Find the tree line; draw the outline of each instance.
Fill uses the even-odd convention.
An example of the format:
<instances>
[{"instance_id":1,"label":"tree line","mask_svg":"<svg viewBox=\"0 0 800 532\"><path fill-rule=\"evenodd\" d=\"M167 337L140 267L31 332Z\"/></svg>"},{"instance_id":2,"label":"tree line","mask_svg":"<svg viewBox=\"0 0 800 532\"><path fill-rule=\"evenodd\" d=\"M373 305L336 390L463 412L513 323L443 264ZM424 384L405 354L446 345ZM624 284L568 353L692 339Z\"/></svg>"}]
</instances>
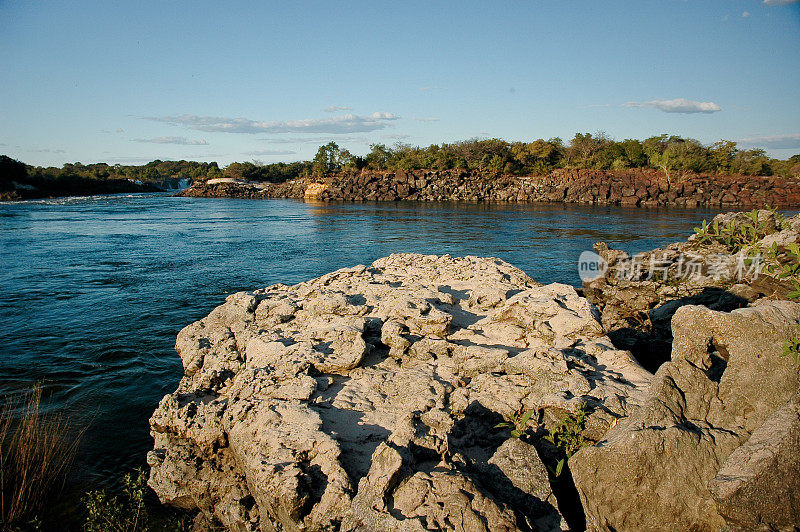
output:
<instances>
[{"instance_id":1,"label":"tree line","mask_svg":"<svg viewBox=\"0 0 800 532\"><path fill-rule=\"evenodd\" d=\"M642 141L635 139L616 141L601 133L578 133L566 144L561 138L540 139L529 142L510 142L500 139L477 139L419 147L399 143L390 147L383 144L373 144L365 155L355 155L333 142L321 146L312 161L264 164L258 161L234 162L221 169L216 162L172 161L156 160L143 165L123 165L67 163L60 167L44 167L27 165L6 156L0 156L0 192L13 189L13 182L45 189L76 190L115 180L125 180L144 183L156 183L165 179L187 179L198 181L224 177L256 181L279 183L309 175L321 176L336 172L366 169L380 171L427 169L436 170L462 169L473 171L522 175L542 175L559 168L620 170L634 168L649 168L662 170L668 174L697 173L737 174L767 176L800 176L800 153L785 160L770 158L762 149L740 149L734 141L723 140L707 146L697 140L667 135L654 136Z\"/></svg>"},{"instance_id":2,"label":"tree line","mask_svg":"<svg viewBox=\"0 0 800 532\"><path fill-rule=\"evenodd\" d=\"M707 173L769 176L778 175L786 177L800 174L800 153L786 160L770 158L763 149L740 149L734 141L723 140L708 146L696 140L663 134L641 141L637 139L613 140L602 133L579 133L567 144L560 138L540 139L529 142L510 142L500 139L475 139L447 144L438 144L422 147L400 144L390 148L383 144L374 144L365 156L356 156L332 142L320 147L312 163L312 172L317 175L340 171L366 168L374 170L461 169L521 175L542 175L558 168L620 170L634 168L648 168L659 169L669 173Z\"/></svg>"}]
</instances>

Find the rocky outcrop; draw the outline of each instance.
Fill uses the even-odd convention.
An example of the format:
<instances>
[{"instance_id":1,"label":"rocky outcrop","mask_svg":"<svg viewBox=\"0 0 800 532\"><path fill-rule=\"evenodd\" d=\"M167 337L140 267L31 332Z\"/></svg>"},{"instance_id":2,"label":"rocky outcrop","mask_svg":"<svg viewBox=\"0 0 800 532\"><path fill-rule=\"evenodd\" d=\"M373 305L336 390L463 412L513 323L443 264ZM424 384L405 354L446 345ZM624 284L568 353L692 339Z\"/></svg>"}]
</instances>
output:
<instances>
[{"instance_id":1,"label":"rocky outcrop","mask_svg":"<svg viewBox=\"0 0 800 532\"><path fill-rule=\"evenodd\" d=\"M759 428L755 430L745 444L739 447L730 454L708 486L719 513L731 527L747 530L764 529L796 529L800 523L800 426L800 399L796 396L792 400L776 410Z\"/></svg>"},{"instance_id":2,"label":"rocky outcrop","mask_svg":"<svg viewBox=\"0 0 800 532\"><path fill-rule=\"evenodd\" d=\"M294 180L279 184L252 182L239 179L229 179L221 178L202 181L196 181L190 187L180 191L174 196L184 197L230 198L251 199L286 198L291 198L302 199L308 184L303 180Z\"/></svg>"},{"instance_id":3,"label":"rocky outcrop","mask_svg":"<svg viewBox=\"0 0 800 532\"><path fill-rule=\"evenodd\" d=\"M793 178L729 175L686 175L669 177L661 171L642 169L616 171L561 169L544 176L523 176L464 170L422 170L387 172L366 170L339 173L320 178L303 178L279 184L262 183L214 184L199 182L180 195L201 197L302 198L309 184L325 188L313 198L320 201L442 201L486 202L543 202L654 207L663 206L695 208L700 206L717 207L791 207L800 205L800 180Z\"/></svg>"},{"instance_id":4,"label":"rocky outcrop","mask_svg":"<svg viewBox=\"0 0 800 532\"><path fill-rule=\"evenodd\" d=\"M642 403L651 377L627 352L615 349L603 333L594 308L571 287L558 284L540 286L517 269L499 260L398 254L293 286L276 285L250 293L233 294L207 317L181 330L175 345L186 370L176 392L164 397L150 421L155 447L148 457L151 485L164 503L199 511L208 522L234 530L558 530L568 527L546 468L536 448L495 425L526 410L535 409L530 432L587 402L593 408L585 432L598 438Z\"/></svg>"},{"instance_id":5,"label":"rocky outcrop","mask_svg":"<svg viewBox=\"0 0 800 532\"><path fill-rule=\"evenodd\" d=\"M595 250L602 275L583 281L584 295L601 310L603 326L618 348L630 350L645 367L654 372L660 364L670 359L672 338L671 321L677 309L686 305L702 305L714 310L729 311L743 307L765 297L784 298L792 289L791 284L768 275L764 268L766 261L764 255L750 256L747 251L736 252L719 242L704 242L696 234L687 240L633 256L620 250L610 249L603 243L595 244ZM762 252L774 243L782 247L800 241L800 215L782 221L772 210L758 211L758 229L761 239L754 243ZM717 215L709 225L745 227L752 227L753 223L748 214L731 212Z\"/></svg>"},{"instance_id":6,"label":"rocky outcrop","mask_svg":"<svg viewBox=\"0 0 800 532\"><path fill-rule=\"evenodd\" d=\"M725 313L698 306L685 306L677 310L672 320L674 339L671 362L662 365L653 378L648 397L639 410L610 430L599 444L581 450L569 461L591 530L719 530L725 527L748 529L792 529L800 524L798 500L798 392L800 388L800 371L791 357L779 357L784 342L795 333L800 305L788 301L763 302L752 307Z\"/></svg>"},{"instance_id":7,"label":"rocky outcrop","mask_svg":"<svg viewBox=\"0 0 800 532\"><path fill-rule=\"evenodd\" d=\"M398 254L293 286L279 285L231 296L207 317L180 331L176 344L185 372L176 392L165 397L151 419L150 484L165 503L200 511L199 522L235 530L578 530L792 530L800 526L800 370L793 358L780 356L787 339L797 335L800 304L786 300L790 286L736 254L725 239L696 237L662 248L634 257L598 244L601 277L584 282L585 300L571 287L555 283L543 287L501 260ZM785 221L770 211L720 214L714 221L756 244L748 249L785 251L800 240L800 215ZM565 415L587 405L591 413L581 434L591 444L570 458L560 478L551 473L561 455L542 437ZM523 440L514 438L497 422L517 420L532 410ZM645 365L660 346L664 355L649 374L625 346L632 346ZM311 190L317 196L329 190L322 185ZM752 236L745 230L750 223L759 228Z\"/></svg>"}]
</instances>

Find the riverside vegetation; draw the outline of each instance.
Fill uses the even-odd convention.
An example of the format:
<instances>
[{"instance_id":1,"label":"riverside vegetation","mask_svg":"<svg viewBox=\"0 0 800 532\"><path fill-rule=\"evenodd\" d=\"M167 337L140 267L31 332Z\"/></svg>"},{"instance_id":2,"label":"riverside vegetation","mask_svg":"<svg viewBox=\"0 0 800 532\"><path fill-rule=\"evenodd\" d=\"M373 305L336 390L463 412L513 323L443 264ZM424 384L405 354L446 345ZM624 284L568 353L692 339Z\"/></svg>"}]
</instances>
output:
<instances>
[{"instance_id":1,"label":"riverside vegetation","mask_svg":"<svg viewBox=\"0 0 800 532\"><path fill-rule=\"evenodd\" d=\"M62 492L85 429L73 426L64 414L50 412L48 403L43 398L43 385L37 384L28 392L6 399L0 409L0 532L21 532L39 530L83 529L87 532L175 532L188 529L189 520L184 516L155 506L146 481L147 476L142 469L122 476L119 493L113 494L106 488L88 491L83 497L77 511L57 510L58 505L72 504L76 501L66 501Z\"/></svg>"},{"instance_id":2,"label":"riverside vegetation","mask_svg":"<svg viewBox=\"0 0 800 532\"><path fill-rule=\"evenodd\" d=\"M289 163L235 162L221 169L216 162L205 163L186 161L153 161L142 166L69 163L60 168L30 166L0 155L0 199L15 199L31 197L158 190L166 180L189 180L195 182L224 178L253 182L282 183L299 178L359 170L384 171L408 171L424 169L437 171L460 170L522 176L527 175L544 175L561 168L600 170L656 169L664 172L668 177L704 173L730 175L773 176L787 178L800 175L800 154L782 160L768 157L761 149L741 149L732 141L723 140L707 146L696 140L665 134L644 140L630 139L615 141L602 133L578 133L568 143L558 138L511 143L501 139L478 139L419 147L403 144L388 147L383 144L373 144L366 155L356 155L332 142L320 147L313 160Z\"/></svg>"},{"instance_id":3,"label":"riverside vegetation","mask_svg":"<svg viewBox=\"0 0 800 532\"><path fill-rule=\"evenodd\" d=\"M12 399L6 400L0 408L0 530L15 530L36 529L42 526L48 505L56 498L64 482L75 455L82 431L71 426L67 418L60 414L46 412L42 399L42 385L35 385L30 391Z\"/></svg>"}]
</instances>

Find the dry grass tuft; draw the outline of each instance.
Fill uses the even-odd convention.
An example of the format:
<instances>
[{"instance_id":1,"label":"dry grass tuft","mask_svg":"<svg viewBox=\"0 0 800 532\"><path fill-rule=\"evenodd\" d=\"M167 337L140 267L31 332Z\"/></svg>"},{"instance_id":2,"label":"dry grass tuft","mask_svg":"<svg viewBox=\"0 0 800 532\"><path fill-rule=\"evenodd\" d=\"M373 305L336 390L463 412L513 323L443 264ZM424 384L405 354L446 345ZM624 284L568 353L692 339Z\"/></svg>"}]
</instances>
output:
<instances>
[{"instance_id":1,"label":"dry grass tuft","mask_svg":"<svg viewBox=\"0 0 800 532\"><path fill-rule=\"evenodd\" d=\"M36 521L45 507L62 488L67 472L74 459L78 442L84 431L74 431L64 415L44 413L43 409L41 384L37 384L28 392L6 400L0 409L0 529L18 527Z\"/></svg>"}]
</instances>

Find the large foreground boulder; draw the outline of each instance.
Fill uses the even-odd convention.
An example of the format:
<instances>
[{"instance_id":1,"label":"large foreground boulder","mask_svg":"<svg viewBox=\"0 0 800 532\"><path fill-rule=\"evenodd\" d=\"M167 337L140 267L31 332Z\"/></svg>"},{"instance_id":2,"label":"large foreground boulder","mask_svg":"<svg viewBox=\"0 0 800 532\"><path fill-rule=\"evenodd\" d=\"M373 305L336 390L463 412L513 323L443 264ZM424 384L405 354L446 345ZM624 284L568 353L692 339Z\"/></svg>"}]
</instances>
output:
<instances>
[{"instance_id":1,"label":"large foreground boulder","mask_svg":"<svg viewBox=\"0 0 800 532\"><path fill-rule=\"evenodd\" d=\"M683 306L676 311L672 321L673 341L672 361L661 366L653 378L648 397L641 408L608 432L598 445L584 448L569 461L591 530L719 530L725 527L779 529L800 526L800 461L798 455L800 424L797 395L800 390L800 370L791 357L779 357L786 340L795 334L800 305L787 301L761 302L752 307L725 313L698 306Z\"/></svg>"},{"instance_id":2,"label":"large foreground boulder","mask_svg":"<svg viewBox=\"0 0 800 532\"><path fill-rule=\"evenodd\" d=\"M150 420L156 448L149 454L150 484L164 503L200 511L206 522L233 530L556 530L566 528L547 470L534 447L494 425L526 410L535 409L534 424L575 411L583 401L594 408L586 429L599 437L620 419L634 412L643 399L651 376L627 352L615 349L603 332L593 307L568 285L539 286L521 271L499 260L398 254L293 286L275 285L255 292L234 294L207 317L181 330L176 345L186 371L176 391L164 398Z\"/></svg>"}]
</instances>

